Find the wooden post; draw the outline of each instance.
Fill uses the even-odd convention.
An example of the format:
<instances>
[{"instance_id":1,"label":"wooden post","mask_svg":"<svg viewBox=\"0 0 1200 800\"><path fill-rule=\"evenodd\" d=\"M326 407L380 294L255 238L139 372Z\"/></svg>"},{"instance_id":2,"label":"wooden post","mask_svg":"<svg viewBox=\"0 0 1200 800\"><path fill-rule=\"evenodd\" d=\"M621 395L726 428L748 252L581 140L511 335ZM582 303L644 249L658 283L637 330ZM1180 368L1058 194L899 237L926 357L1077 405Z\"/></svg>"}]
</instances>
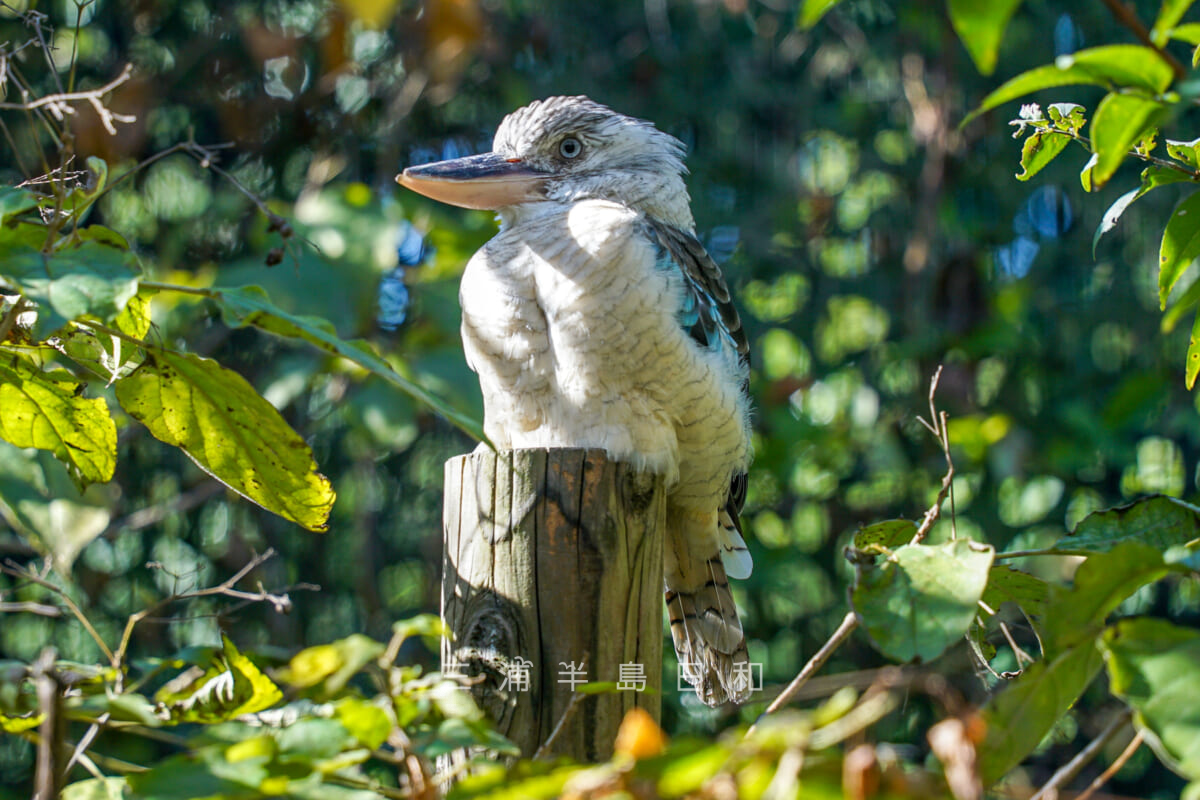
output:
<instances>
[{"instance_id":1,"label":"wooden post","mask_svg":"<svg viewBox=\"0 0 1200 800\"><path fill-rule=\"evenodd\" d=\"M502 733L521 748L523 755L566 755L583 762L608 759L620 721L627 710L640 705L658 721L661 711L664 495L662 478L608 461L603 451L572 449L494 451L482 449L446 462L444 514L444 568L442 586L442 617L455 635L442 646L443 668L483 678L471 691ZM575 692L567 680L571 664L585 669L587 683L619 681L621 664L640 664L647 689L586 695Z\"/></svg>"}]
</instances>

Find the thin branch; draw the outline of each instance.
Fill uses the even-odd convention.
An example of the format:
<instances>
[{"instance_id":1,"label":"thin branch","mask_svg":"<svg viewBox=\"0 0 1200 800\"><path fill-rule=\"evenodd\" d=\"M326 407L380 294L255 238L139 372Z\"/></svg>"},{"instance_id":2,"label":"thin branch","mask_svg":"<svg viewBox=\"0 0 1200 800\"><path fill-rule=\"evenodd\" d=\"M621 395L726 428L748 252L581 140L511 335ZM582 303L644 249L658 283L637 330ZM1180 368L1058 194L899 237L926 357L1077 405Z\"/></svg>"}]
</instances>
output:
<instances>
[{"instance_id":1,"label":"thin branch","mask_svg":"<svg viewBox=\"0 0 1200 800\"><path fill-rule=\"evenodd\" d=\"M0 613L28 613L51 618L61 618L62 612L58 607L32 602L4 602L0 601Z\"/></svg>"},{"instance_id":2,"label":"thin branch","mask_svg":"<svg viewBox=\"0 0 1200 800\"><path fill-rule=\"evenodd\" d=\"M113 658L113 653L75 602L63 589L29 570L21 568L12 561L7 561L0 565L0 571L13 577L29 581L50 591L59 597L96 643L102 652L111 662Z\"/></svg>"},{"instance_id":3,"label":"thin branch","mask_svg":"<svg viewBox=\"0 0 1200 800\"><path fill-rule=\"evenodd\" d=\"M857 615L851 610L846 615L840 625L822 647L810 659L800 672L784 690L768 707L747 732L747 737L754 732L759 721L768 715L777 711L789 702L821 667L836 650L850 635L858 625Z\"/></svg>"},{"instance_id":4,"label":"thin branch","mask_svg":"<svg viewBox=\"0 0 1200 800\"><path fill-rule=\"evenodd\" d=\"M128 124L137 120L135 116L116 113L105 107L102 101L103 96L128 81L132 77L133 65L128 63L120 74L108 83L95 89L79 92L63 92L47 95L36 99L26 99L18 103L0 102L0 110L34 111L43 107L59 122L64 121L67 115L74 114L75 110L70 104L74 102L86 102L90 103L110 135L117 135L115 122ZM22 89L22 97L28 98L28 93Z\"/></svg>"},{"instance_id":5,"label":"thin branch","mask_svg":"<svg viewBox=\"0 0 1200 800\"><path fill-rule=\"evenodd\" d=\"M1172 69L1176 80L1183 80L1187 74L1187 68L1171 54L1153 41L1148 31L1132 9L1120 0L1101 0L1117 21L1129 29L1142 44L1151 49Z\"/></svg>"},{"instance_id":6,"label":"thin branch","mask_svg":"<svg viewBox=\"0 0 1200 800\"><path fill-rule=\"evenodd\" d=\"M1048 800L1057 796L1060 788L1072 781L1079 773L1112 739L1132 719L1132 711L1127 709L1117 714L1101 733L1064 766L1057 770L1030 800Z\"/></svg>"},{"instance_id":7,"label":"thin branch","mask_svg":"<svg viewBox=\"0 0 1200 800\"><path fill-rule=\"evenodd\" d=\"M275 555L273 548L268 548L264 553L256 555L230 578L214 586L171 595L131 615L126 623L119 646L110 659L114 668L118 669L117 678L118 690L123 680L123 671L119 670L124 661L135 626L154 614L160 609L168 604L184 600L217 595L227 596L250 601L267 601L278 611L285 613L291 606L290 598L285 594L274 594L264 591L260 584L258 593L250 593L235 589L235 585L253 570L260 566ZM151 562L150 567L161 566Z\"/></svg>"},{"instance_id":8,"label":"thin branch","mask_svg":"<svg viewBox=\"0 0 1200 800\"><path fill-rule=\"evenodd\" d=\"M929 531L940 516L942 505L949 495L951 503L952 538L956 538L956 518L952 488L953 479L955 472L950 450L947 425L948 417L946 413L937 411L935 404L936 393L944 367L940 364L931 379L929 397L930 421L917 416L918 420L935 438L941 446L947 467L940 489L934 501L925 514L922 522L912 540L913 545L922 542L927 536Z\"/></svg>"},{"instance_id":9,"label":"thin branch","mask_svg":"<svg viewBox=\"0 0 1200 800\"><path fill-rule=\"evenodd\" d=\"M1113 763L1092 782L1086 790L1077 796L1075 800L1088 800L1092 795L1118 772L1132 756L1141 745L1144 737L1142 732L1138 731L1129 744Z\"/></svg>"},{"instance_id":10,"label":"thin branch","mask_svg":"<svg viewBox=\"0 0 1200 800\"><path fill-rule=\"evenodd\" d=\"M548 754L551 746L559 735L568 719L572 715L577 705L587 696L579 692L575 692L545 742L538 748L533 757L537 759ZM586 654L582 663L582 668L586 670L587 664Z\"/></svg>"}]
</instances>

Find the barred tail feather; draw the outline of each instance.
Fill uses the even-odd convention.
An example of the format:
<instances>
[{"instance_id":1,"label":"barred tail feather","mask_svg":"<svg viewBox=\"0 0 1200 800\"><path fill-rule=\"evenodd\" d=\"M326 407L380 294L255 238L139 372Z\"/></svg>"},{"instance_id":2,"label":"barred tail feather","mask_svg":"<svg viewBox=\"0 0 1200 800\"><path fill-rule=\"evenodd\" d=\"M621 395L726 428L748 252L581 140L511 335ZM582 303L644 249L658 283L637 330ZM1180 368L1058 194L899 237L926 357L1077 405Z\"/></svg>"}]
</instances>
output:
<instances>
[{"instance_id":1,"label":"barred tail feather","mask_svg":"<svg viewBox=\"0 0 1200 800\"><path fill-rule=\"evenodd\" d=\"M740 703L749 699L751 691L749 660L744 637L719 549L707 559L686 558L689 549L698 549L696 540L683 541L669 525L665 583L665 596L673 641L683 675L706 704L713 706L729 701ZM720 532L714 530L705 538L720 537Z\"/></svg>"}]
</instances>

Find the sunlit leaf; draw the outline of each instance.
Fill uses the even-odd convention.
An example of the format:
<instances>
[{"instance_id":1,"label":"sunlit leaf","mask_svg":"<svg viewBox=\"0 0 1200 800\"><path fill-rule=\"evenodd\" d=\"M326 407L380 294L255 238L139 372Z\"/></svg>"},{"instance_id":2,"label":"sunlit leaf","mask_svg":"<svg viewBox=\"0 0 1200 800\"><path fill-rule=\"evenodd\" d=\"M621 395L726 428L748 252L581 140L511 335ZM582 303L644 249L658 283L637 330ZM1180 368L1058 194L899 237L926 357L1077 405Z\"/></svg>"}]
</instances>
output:
<instances>
[{"instance_id":1,"label":"sunlit leaf","mask_svg":"<svg viewBox=\"0 0 1200 800\"><path fill-rule=\"evenodd\" d=\"M841 0L803 0L797 22L798 26L803 29L807 29L813 27L831 8L837 4Z\"/></svg>"},{"instance_id":2,"label":"sunlit leaf","mask_svg":"<svg viewBox=\"0 0 1200 800\"><path fill-rule=\"evenodd\" d=\"M1036 133L1026 138L1022 150L1020 165L1024 171L1016 176L1018 180L1026 181L1038 173L1066 148L1071 139L1067 134L1052 131Z\"/></svg>"},{"instance_id":3,"label":"sunlit leaf","mask_svg":"<svg viewBox=\"0 0 1200 800\"><path fill-rule=\"evenodd\" d=\"M298 688L307 688L323 682L325 691L331 693L339 691L349 679L384 652L384 645L361 634L352 635L332 643L307 648L296 654L279 674L280 680Z\"/></svg>"},{"instance_id":4,"label":"sunlit leaf","mask_svg":"<svg viewBox=\"0 0 1200 800\"><path fill-rule=\"evenodd\" d=\"M374 749L382 745L392 730L392 724L386 712L378 706L356 697L349 697L336 704L335 717L357 741L367 748Z\"/></svg>"},{"instance_id":5,"label":"sunlit leaf","mask_svg":"<svg viewBox=\"0 0 1200 800\"><path fill-rule=\"evenodd\" d=\"M160 704L162 711L172 722L213 722L229 720L241 715L254 713L267 709L282 698L282 692L252 661L238 651L231 640L222 635L223 648L215 663L206 670L191 669L167 684L155 694L155 701Z\"/></svg>"},{"instance_id":6,"label":"sunlit leaf","mask_svg":"<svg viewBox=\"0 0 1200 800\"><path fill-rule=\"evenodd\" d=\"M1054 63L1029 70L1008 81L987 96L981 104L963 120L964 125L986 111L1039 90L1068 85L1088 84L1106 87L1124 87L1139 88L1154 94L1161 93L1169 86L1173 78L1173 71L1152 48L1142 46L1121 44L1096 47L1061 56Z\"/></svg>"},{"instance_id":7,"label":"sunlit leaf","mask_svg":"<svg viewBox=\"0 0 1200 800\"><path fill-rule=\"evenodd\" d=\"M180 448L210 475L260 506L313 531L325 531L335 494L328 480L318 470L308 446L275 409L239 375L206 358L147 346L144 363L132 375L116 383L116 395L123 408L160 440Z\"/></svg>"},{"instance_id":8,"label":"sunlit leaf","mask_svg":"<svg viewBox=\"0 0 1200 800\"><path fill-rule=\"evenodd\" d=\"M1022 0L997 0L993 2L977 2L973 0L948 0L948 11L952 25L981 74L990 75L995 69L998 48L1010 19Z\"/></svg>"},{"instance_id":9,"label":"sunlit leaf","mask_svg":"<svg viewBox=\"0 0 1200 800\"><path fill-rule=\"evenodd\" d=\"M1165 308L1171 290L1190 264L1200 253L1200 192L1196 192L1184 199L1173 211L1164 231L1160 246L1159 267L1159 291L1160 307Z\"/></svg>"},{"instance_id":10,"label":"sunlit leaf","mask_svg":"<svg viewBox=\"0 0 1200 800\"><path fill-rule=\"evenodd\" d=\"M1167 151L1170 157L1181 162L1194 170L1200 166L1200 156L1198 156L1198 147L1200 147L1200 137L1191 141L1185 141L1165 140Z\"/></svg>"},{"instance_id":11,"label":"sunlit leaf","mask_svg":"<svg viewBox=\"0 0 1200 800\"><path fill-rule=\"evenodd\" d=\"M1151 40L1156 46L1163 47L1172 36L1172 30L1196 0L1163 0L1150 33Z\"/></svg>"},{"instance_id":12,"label":"sunlit leaf","mask_svg":"<svg viewBox=\"0 0 1200 800\"><path fill-rule=\"evenodd\" d=\"M665 749L667 741L666 734L649 713L641 708L636 707L627 711L619 727L614 744L614 752L623 753L636 759L648 758L659 754Z\"/></svg>"},{"instance_id":13,"label":"sunlit leaf","mask_svg":"<svg viewBox=\"0 0 1200 800\"><path fill-rule=\"evenodd\" d=\"M275 306L260 287L249 286L236 289L213 289L211 296L220 303L227 323L233 326L252 325L275 335L287 338L302 339L327 351L349 359L396 386L470 435L481 441L485 439L480 422L455 409L420 386L396 372L388 362L378 356L371 345L363 340L349 341L341 339L327 321L317 318L293 315Z\"/></svg>"},{"instance_id":14,"label":"sunlit leaf","mask_svg":"<svg viewBox=\"0 0 1200 800\"><path fill-rule=\"evenodd\" d=\"M1198 311L1190 336L1185 363L1185 384L1189 390L1193 389L1197 377L1200 373L1200 311Z\"/></svg>"},{"instance_id":15,"label":"sunlit leaf","mask_svg":"<svg viewBox=\"0 0 1200 800\"><path fill-rule=\"evenodd\" d=\"M94 778L76 782L64 787L60 796L61 800L129 800L128 785L124 778L116 777Z\"/></svg>"},{"instance_id":16,"label":"sunlit leaf","mask_svg":"<svg viewBox=\"0 0 1200 800\"><path fill-rule=\"evenodd\" d=\"M106 403L102 398L87 398L82 396L83 387L68 373L46 373L25 359L14 355L6 364L0 363L0 437L18 447L31 447L48 451L70 468L72 475L83 485L111 480L116 462L116 427Z\"/></svg>"},{"instance_id":17,"label":"sunlit leaf","mask_svg":"<svg viewBox=\"0 0 1200 800\"><path fill-rule=\"evenodd\" d=\"M863 527L854 535L854 546L862 551L874 547L891 550L909 543L917 533L917 524L911 520L896 519L874 523Z\"/></svg>"},{"instance_id":18,"label":"sunlit leaf","mask_svg":"<svg viewBox=\"0 0 1200 800\"><path fill-rule=\"evenodd\" d=\"M1165 109L1160 102L1132 93L1109 93L1099 104L1091 122L1090 133L1097 160L1092 172L1091 181L1095 189L1104 186L1145 131L1156 123Z\"/></svg>"},{"instance_id":19,"label":"sunlit leaf","mask_svg":"<svg viewBox=\"0 0 1200 800\"><path fill-rule=\"evenodd\" d=\"M900 661L931 661L967 632L977 611L978 602L985 588L994 553L993 548L962 539L938 546L922 545L903 545L875 567L862 566L851 596L852 604L872 642L888 657Z\"/></svg>"},{"instance_id":20,"label":"sunlit leaf","mask_svg":"<svg viewBox=\"0 0 1200 800\"><path fill-rule=\"evenodd\" d=\"M1120 620L1105 632L1102 641L1112 692L1133 707L1135 723L1159 757L1175 771L1191 780L1200 780L1200 706L1195 702L1200 693L1200 631L1178 626L1162 619L1141 618Z\"/></svg>"},{"instance_id":21,"label":"sunlit leaf","mask_svg":"<svg viewBox=\"0 0 1200 800\"><path fill-rule=\"evenodd\" d=\"M1200 23L1186 23L1184 24L1175 26L1168 31L1170 38L1196 45L1200 45Z\"/></svg>"},{"instance_id":22,"label":"sunlit leaf","mask_svg":"<svg viewBox=\"0 0 1200 800\"><path fill-rule=\"evenodd\" d=\"M44 719L44 714L31 712L25 715L11 715L0 713L0 731L12 734L18 734L38 727Z\"/></svg>"},{"instance_id":23,"label":"sunlit leaf","mask_svg":"<svg viewBox=\"0 0 1200 800\"><path fill-rule=\"evenodd\" d=\"M1098 241L1106 233L1113 229L1120 218L1132 203L1154 189L1175 183L1189 181L1191 177L1179 170L1153 165L1143 170L1141 174L1141 182L1139 187L1123 195L1114 202L1104 214L1093 236L1093 258L1095 258Z\"/></svg>"}]
</instances>

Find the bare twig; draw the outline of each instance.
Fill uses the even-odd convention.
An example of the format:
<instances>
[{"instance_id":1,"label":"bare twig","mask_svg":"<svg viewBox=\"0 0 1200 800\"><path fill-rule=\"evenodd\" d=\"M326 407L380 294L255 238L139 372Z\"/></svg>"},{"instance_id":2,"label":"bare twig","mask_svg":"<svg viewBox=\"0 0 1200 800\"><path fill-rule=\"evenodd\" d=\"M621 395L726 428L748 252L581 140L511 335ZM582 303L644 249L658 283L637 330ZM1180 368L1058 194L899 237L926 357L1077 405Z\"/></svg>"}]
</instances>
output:
<instances>
[{"instance_id":1,"label":"bare twig","mask_svg":"<svg viewBox=\"0 0 1200 800\"><path fill-rule=\"evenodd\" d=\"M1120 0L1101 0L1117 21L1129 29L1142 44L1151 49L1171 68L1177 81L1187 77L1187 68L1171 54L1153 41L1148 31L1132 9Z\"/></svg>"},{"instance_id":2,"label":"bare twig","mask_svg":"<svg viewBox=\"0 0 1200 800\"><path fill-rule=\"evenodd\" d=\"M51 618L58 618L62 616L61 608L33 602L6 602L0 601L0 613L28 613Z\"/></svg>"},{"instance_id":3,"label":"bare twig","mask_svg":"<svg viewBox=\"0 0 1200 800\"><path fill-rule=\"evenodd\" d=\"M35 573L30 569L23 569L11 561L0 564L0 571L13 577L29 581L50 591L59 597L75 617L83 626L104 654L111 662L113 658L113 653L75 602L63 589Z\"/></svg>"},{"instance_id":4,"label":"bare twig","mask_svg":"<svg viewBox=\"0 0 1200 800\"><path fill-rule=\"evenodd\" d=\"M759 722L766 716L775 712L788 703L817 671L821 668L832 654L849 636L858 625L857 615L850 610L829 639L805 665L800 672L785 689L768 707L759 718ZM758 721L747 732L747 736L755 732Z\"/></svg>"},{"instance_id":5,"label":"bare twig","mask_svg":"<svg viewBox=\"0 0 1200 800\"><path fill-rule=\"evenodd\" d=\"M543 744L538 748L533 757L535 759L543 757L549 753L549 749L560 733L568 719L572 715L577 705L587 696L578 692L572 694L571 699L549 735Z\"/></svg>"},{"instance_id":6,"label":"bare twig","mask_svg":"<svg viewBox=\"0 0 1200 800\"><path fill-rule=\"evenodd\" d=\"M1125 749L1109 767L1088 786L1086 790L1077 796L1076 800L1088 800L1092 795L1118 772L1132 756L1141 745L1144 737L1142 732L1138 731Z\"/></svg>"},{"instance_id":7,"label":"bare twig","mask_svg":"<svg viewBox=\"0 0 1200 800\"><path fill-rule=\"evenodd\" d=\"M1078 774L1112 739L1118 732L1122 730L1132 717L1132 711L1127 709L1115 716L1100 734L1064 766L1057 770L1030 800L1050 800L1056 797L1059 789L1074 779Z\"/></svg>"},{"instance_id":8,"label":"bare twig","mask_svg":"<svg viewBox=\"0 0 1200 800\"><path fill-rule=\"evenodd\" d=\"M134 629L138 623L153 615L165 605L183 600L216 595L230 596L246 599L267 601L277 608L290 607L290 599L285 595L273 595L262 590L255 594L246 593L232 588L245 576L275 555L272 547L263 553L255 556L232 576L221 583L211 587L171 595L150 606L130 615L123 632L119 647L110 659L114 668L118 668L117 680L119 689L124 674L118 669L124 662Z\"/></svg>"},{"instance_id":9,"label":"bare twig","mask_svg":"<svg viewBox=\"0 0 1200 800\"><path fill-rule=\"evenodd\" d=\"M943 367L939 365L930 382L929 401L930 421L918 416L918 421L931 432L942 448L947 467L940 489L934 501L925 514L922 522L912 540L914 544L922 542L940 515L942 505L949 495L951 503L951 512L952 538L956 538L954 502L952 484L955 472L949 446L947 422L948 418L945 412L938 412L935 406L935 398Z\"/></svg>"},{"instance_id":10,"label":"bare twig","mask_svg":"<svg viewBox=\"0 0 1200 800\"><path fill-rule=\"evenodd\" d=\"M114 122L129 124L137 120L135 116L116 113L107 108L102 101L103 96L128 81L132 77L133 65L128 63L120 74L108 83L95 89L79 92L61 92L44 96L36 99L30 99L26 90L22 90L23 102L16 103L0 102L0 110L34 111L43 107L59 122L64 121L67 115L74 114L73 102L86 102L90 103L110 135L116 135L117 131ZM57 71L53 71L57 78Z\"/></svg>"},{"instance_id":11,"label":"bare twig","mask_svg":"<svg viewBox=\"0 0 1200 800\"><path fill-rule=\"evenodd\" d=\"M76 745L69 760L62 770L64 781L72 767L76 762L86 758L86 752L100 731L106 724L111 716L109 712L105 712L91 725Z\"/></svg>"}]
</instances>

